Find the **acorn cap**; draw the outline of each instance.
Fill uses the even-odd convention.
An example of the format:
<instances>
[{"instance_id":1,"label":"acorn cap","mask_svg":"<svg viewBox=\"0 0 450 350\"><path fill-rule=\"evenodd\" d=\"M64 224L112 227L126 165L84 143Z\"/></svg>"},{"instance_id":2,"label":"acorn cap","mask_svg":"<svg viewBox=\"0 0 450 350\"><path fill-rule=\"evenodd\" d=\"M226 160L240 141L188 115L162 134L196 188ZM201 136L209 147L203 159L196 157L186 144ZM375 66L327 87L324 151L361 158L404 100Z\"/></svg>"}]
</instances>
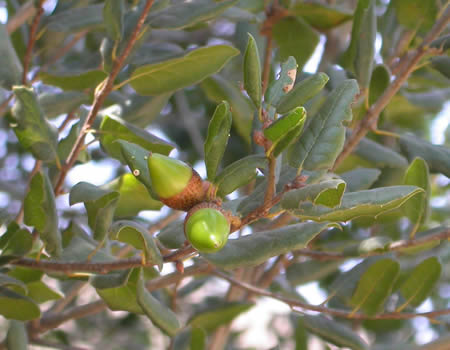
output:
<instances>
[{"instance_id":1,"label":"acorn cap","mask_svg":"<svg viewBox=\"0 0 450 350\"><path fill-rule=\"evenodd\" d=\"M191 209L185 219L185 223L184 227L186 237L193 247L200 252L211 253L219 251L226 245L230 231L230 222L219 207L213 203L203 203Z\"/></svg>"},{"instance_id":2,"label":"acorn cap","mask_svg":"<svg viewBox=\"0 0 450 350\"><path fill-rule=\"evenodd\" d=\"M174 209L187 211L197 204L204 200L207 191L203 185L203 181L197 172L187 164L178 160L160 154L152 153L148 159L148 166L153 188L161 201L166 205Z\"/></svg>"}]
</instances>

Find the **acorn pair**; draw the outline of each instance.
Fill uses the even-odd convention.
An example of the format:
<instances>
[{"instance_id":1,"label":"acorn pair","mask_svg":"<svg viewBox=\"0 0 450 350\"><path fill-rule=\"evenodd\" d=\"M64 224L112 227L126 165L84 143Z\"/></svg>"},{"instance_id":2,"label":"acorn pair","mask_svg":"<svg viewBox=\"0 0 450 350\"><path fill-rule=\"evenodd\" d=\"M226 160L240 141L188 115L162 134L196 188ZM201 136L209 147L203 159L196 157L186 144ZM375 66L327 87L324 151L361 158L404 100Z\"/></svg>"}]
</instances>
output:
<instances>
[{"instance_id":1,"label":"acorn pair","mask_svg":"<svg viewBox=\"0 0 450 350\"><path fill-rule=\"evenodd\" d=\"M148 166L152 183L152 187L163 203L173 209L187 211L188 213L185 218L184 227L185 236L195 249L201 252L209 253L216 252L223 248L227 242L231 227L229 215L217 203L207 201L207 192L209 187L209 183L202 180L198 173L190 166L180 161L160 154L152 153L148 159Z\"/></svg>"}]
</instances>

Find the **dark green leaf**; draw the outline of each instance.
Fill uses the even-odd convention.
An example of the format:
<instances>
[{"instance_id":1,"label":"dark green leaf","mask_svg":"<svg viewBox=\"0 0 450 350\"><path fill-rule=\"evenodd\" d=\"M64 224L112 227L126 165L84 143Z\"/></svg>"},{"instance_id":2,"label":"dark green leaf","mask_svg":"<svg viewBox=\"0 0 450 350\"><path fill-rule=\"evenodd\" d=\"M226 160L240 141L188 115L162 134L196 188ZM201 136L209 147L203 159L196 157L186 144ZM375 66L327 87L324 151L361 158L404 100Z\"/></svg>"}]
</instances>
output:
<instances>
[{"instance_id":1,"label":"dark green leaf","mask_svg":"<svg viewBox=\"0 0 450 350\"><path fill-rule=\"evenodd\" d=\"M159 11L152 12L149 17L148 21L153 28L164 29L169 29L173 30L186 28L215 18L228 8L236 4L238 0L226 0L218 2L210 0L198 0L194 2L186 2L173 4L173 5Z\"/></svg>"},{"instance_id":2,"label":"dark green leaf","mask_svg":"<svg viewBox=\"0 0 450 350\"><path fill-rule=\"evenodd\" d=\"M204 80L201 84L203 90L209 99L217 103L221 103L224 99L230 104L233 120L233 126L241 137L250 145L250 137L252 126L252 122L254 110L250 102L241 92L238 87L234 85L224 78L218 75L215 75Z\"/></svg>"},{"instance_id":3,"label":"dark green leaf","mask_svg":"<svg viewBox=\"0 0 450 350\"><path fill-rule=\"evenodd\" d=\"M304 262L294 263L288 266L286 270L286 277L290 283L294 286L305 284L314 281L319 281L337 271L339 267L342 263L342 261L322 261L312 260Z\"/></svg>"},{"instance_id":4,"label":"dark green leaf","mask_svg":"<svg viewBox=\"0 0 450 350\"><path fill-rule=\"evenodd\" d=\"M137 284L137 301L141 307L143 311L153 323L170 336L174 336L179 329L180 328L180 324L175 314L167 307L160 302L146 289L142 274L142 272Z\"/></svg>"},{"instance_id":5,"label":"dark green leaf","mask_svg":"<svg viewBox=\"0 0 450 350\"><path fill-rule=\"evenodd\" d=\"M43 93L38 96L38 102L42 109L46 118L50 119L55 118L61 115L66 114L73 111L81 105L81 104L89 102L90 99L89 96L84 93L76 91L69 91L65 92L51 93Z\"/></svg>"},{"instance_id":6,"label":"dark green leaf","mask_svg":"<svg viewBox=\"0 0 450 350\"><path fill-rule=\"evenodd\" d=\"M48 24L48 29L57 32L69 32L95 28L103 25L103 4L97 4L95 5L91 5L75 8L71 8L50 17L50 20Z\"/></svg>"},{"instance_id":7,"label":"dark green leaf","mask_svg":"<svg viewBox=\"0 0 450 350\"><path fill-rule=\"evenodd\" d=\"M298 106L302 106L309 100L322 90L326 83L328 82L329 78L325 73L317 73L301 81L294 86L294 88L281 98L277 104L276 108L278 113L283 114L288 112Z\"/></svg>"},{"instance_id":8,"label":"dark green leaf","mask_svg":"<svg viewBox=\"0 0 450 350\"><path fill-rule=\"evenodd\" d=\"M135 248L143 251L146 263L152 263L158 266L160 270L162 269L163 259L160 251L157 246L153 237L149 233L147 229L134 221L123 220L115 223L111 228L112 234L112 238L124 243L130 244Z\"/></svg>"},{"instance_id":9,"label":"dark green leaf","mask_svg":"<svg viewBox=\"0 0 450 350\"><path fill-rule=\"evenodd\" d=\"M173 345L174 349L181 350L206 350L206 344L207 334L203 329L199 328L194 328L187 325L181 332L177 333L173 340Z\"/></svg>"},{"instance_id":10,"label":"dark green leaf","mask_svg":"<svg viewBox=\"0 0 450 350\"><path fill-rule=\"evenodd\" d=\"M442 267L437 257L431 257L426 259L419 264L409 273L407 278L401 285L399 289L402 295L406 300L398 309L398 312L408 305L411 305L417 307L428 297L438 281L441 273Z\"/></svg>"},{"instance_id":11,"label":"dark green leaf","mask_svg":"<svg viewBox=\"0 0 450 350\"><path fill-rule=\"evenodd\" d=\"M98 70L90 70L90 71L68 74L53 74L45 72L40 72L38 76L41 81L45 84L55 86L60 88L64 90L76 90L80 91L94 88L101 83L105 79L107 75L104 71Z\"/></svg>"},{"instance_id":12,"label":"dark green leaf","mask_svg":"<svg viewBox=\"0 0 450 350\"><path fill-rule=\"evenodd\" d=\"M40 317L40 310L37 304L35 303L29 298L6 288L0 287L0 315L3 315L5 318L22 321L26 321L34 319Z\"/></svg>"},{"instance_id":13,"label":"dark green leaf","mask_svg":"<svg viewBox=\"0 0 450 350\"><path fill-rule=\"evenodd\" d=\"M169 99L172 94L168 92L167 94L163 94L152 97L135 95L130 98L130 104L126 103L126 104L122 106L122 110L121 117L126 121L138 127L143 128L147 127L150 124L159 116L163 108L166 106Z\"/></svg>"},{"instance_id":14,"label":"dark green leaf","mask_svg":"<svg viewBox=\"0 0 450 350\"><path fill-rule=\"evenodd\" d=\"M121 145L116 141L123 140L138 145L149 151L166 155L175 147L144 130L126 122L117 117L109 116L105 116L100 127L100 141L103 148L108 154L124 163L127 163L121 151Z\"/></svg>"},{"instance_id":15,"label":"dark green leaf","mask_svg":"<svg viewBox=\"0 0 450 350\"><path fill-rule=\"evenodd\" d=\"M116 191L106 190L91 184L84 182L80 182L71 189L69 199L70 205L77 203L83 202L88 214L88 223L93 231L94 239L101 241L104 239L109 229L112 222L114 213L120 194Z\"/></svg>"},{"instance_id":16,"label":"dark green leaf","mask_svg":"<svg viewBox=\"0 0 450 350\"><path fill-rule=\"evenodd\" d=\"M340 25L345 22L352 18L352 14L345 10L338 7L332 7L318 3L312 3L300 2L302 3L297 3L289 9L289 13L293 15L300 16L313 27L319 30L324 31L328 30Z\"/></svg>"},{"instance_id":17,"label":"dark green leaf","mask_svg":"<svg viewBox=\"0 0 450 350\"><path fill-rule=\"evenodd\" d=\"M261 74L261 66L258 49L256 42L252 35L248 34L249 37L248 42L244 56L243 68L244 78L244 87L248 94L251 99L257 108L260 108L261 104L262 91Z\"/></svg>"},{"instance_id":18,"label":"dark green leaf","mask_svg":"<svg viewBox=\"0 0 450 350\"><path fill-rule=\"evenodd\" d=\"M52 289L43 282L41 281L35 281L27 284L28 292L27 296L33 300L37 303L43 303L52 300L57 300L63 297L61 293Z\"/></svg>"},{"instance_id":19,"label":"dark green leaf","mask_svg":"<svg viewBox=\"0 0 450 350\"><path fill-rule=\"evenodd\" d=\"M15 222L11 222L8 226L6 232L0 236L0 248L2 251L2 256L13 255L21 256L26 254L32 249L33 241L32 236L28 230L24 228L21 229Z\"/></svg>"},{"instance_id":20,"label":"dark green leaf","mask_svg":"<svg viewBox=\"0 0 450 350\"><path fill-rule=\"evenodd\" d=\"M27 294L28 290L27 285L20 280L7 275L2 273L0 273L0 287L2 288L6 288L7 286L14 287L14 289L18 291L20 290L23 294Z\"/></svg>"},{"instance_id":21,"label":"dark green leaf","mask_svg":"<svg viewBox=\"0 0 450 350\"><path fill-rule=\"evenodd\" d=\"M381 310L388 296L389 296L400 271L400 266L398 262L390 259L381 259L373 264L364 272L350 301L350 303L353 307L353 312L356 312L361 309L368 315L374 315Z\"/></svg>"},{"instance_id":22,"label":"dark green leaf","mask_svg":"<svg viewBox=\"0 0 450 350\"><path fill-rule=\"evenodd\" d=\"M110 38L114 40L119 40L122 38L124 31L124 14L125 8L123 0L106 0L104 5L103 12L103 17L107 32Z\"/></svg>"},{"instance_id":23,"label":"dark green leaf","mask_svg":"<svg viewBox=\"0 0 450 350\"><path fill-rule=\"evenodd\" d=\"M433 25L438 14L439 10L435 1L411 0L395 0L393 1L399 23L410 29L416 30L420 29L422 30L426 30L430 29Z\"/></svg>"},{"instance_id":24,"label":"dark green leaf","mask_svg":"<svg viewBox=\"0 0 450 350\"><path fill-rule=\"evenodd\" d=\"M267 105L277 106L281 98L287 94L294 84L298 66L296 61L294 57L289 56L285 62L281 66L281 70L278 79L273 81L269 86L265 95L265 101Z\"/></svg>"},{"instance_id":25,"label":"dark green leaf","mask_svg":"<svg viewBox=\"0 0 450 350\"><path fill-rule=\"evenodd\" d=\"M309 203L302 204L299 209L290 211L295 215L303 219L318 221L348 221L361 216L365 216L376 217L380 214L399 207L408 200L419 193L424 191L416 186L392 186L369 190L345 193L342 198L341 206L333 209L322 206L315 206Z\"/></svg>"},{"instance_id":26,"label":"dark green leaf","mask_svg":"<svg viewBox=\"0 0 450 350\"><path fill-rule=\"evenodd\" d=\"M12 126L21 145L28 150L38 159L45 161L54 161L57 155L56 149L57 147L57 133L55 128L48 123L39 105L36 97L32 88L28 88L24 86L17 86L12 89L16 97L16 101L13 107L12 112L15 122Z\"/></svg>"},{"instance_id":27,"label":"dark green leaf","mask_svg":"<svg viewBox=\"0 0 450 350\"><path fill-rule=\"evenodd\" d=\"M70 129L69 134L64 138L59 141L57 150L60 161L65 161L68 157L81 131L82 120L72 125ZM90 156L87 150L83 150L79 153L77 161L82 162L86 162L90 160Z\"/></svg>"},{"instance_id":28,"label":"dark green leaf","mask_svg":"<svg viewBox=\"0 0 450 350\"><path fill-rule=\"evenodd\" d=\"M11 320L9 324L8 332L6 338L6 343L7 349L12 350L28 350L28 336L26 327L24 323L19 321Z\"/></svg>"},{"instance_id":29,"label":"dark green leaf","mask_svg":"<svg viewBox=\"0 0 450 350\"><path fill-rule=\"evenodd\" d=\"M30 183L30 189L24 200L24 221L27 225L35 227L45 245L46 250L54 256L60 256L62 249L60 233L58 227L58 214L56 208L54 195L52 186L47 176L41 172L37 172L33 177Z\"/></svg>"},{"instance_id":30,"label":"dark green leaf","mask_svg":"<svg viewBox=\"0 0 450 350\"><path fill-rule=\"evenodd\" d=\"M127 173L102 187L109 190L114 190L119 192L120 196L113 216L116 218L135 216L141 211L146 210L159 210L163 205L162 203L151 196L144 184L141 183L133 174Z\"/></svg>"},{"instance_id":31,"label":"dark green leaf","mask_svg":"<svg viewBox=\"0 0 450 350\"><path fill-rule=\"evenodd\" d=\"M303 320L303 324L306 329L323 339L340 347L349 348L353 350L365 350L370 348L365 341L357 334L353 332L350 328L337 321L333 321L323 316L314 316L306 315L301 317Z\"/></svg>"},{"instance_id":32,"label":"dark green leaf","mask_svg":"<svg viewBox=\"0 0 450 350\"><path fill-rule=\"evenodd\" d=\"M293 56L297 62L299 71L301 71L306 63L312 55L319 42L319 34L306 22L302 18L286 17L276 22L272 30L273 37L279 48L279 57L282 61L286 60L289 56ZM301 36L297 34L301 32Z\"/></svg>"},{"instance_id":33,"label":"dark green leaf","mask_svg":"<svg viewBox=\"0 0 450 350\"><path fill-rule=\"evenodd\" d=\"M220 326L229 324L231 321L241 314L244 313L254 306L254 304L249 302L241 303L229 303L218 307L212 310L208 308L208 311L200 313L194 316L188 323L190 326L204 329L206 332L211 333Z\"/></svg>"},{"instance_id":34,"label":"dark green leaf","mask_svg":"<svg viewBox=\"0 0 450 350\"><path fill-rule=\"evenodd\" d=\"M332 167L336 158L341 151L343 147L345 139L345 128L343 123L351 121L352 115L350 106L355 96L358 92L358 87L355 80L346 80L331 93L315 117L311 121L305 129L298 142L292 145L288 153L288 157L290 165L296 168L311 170L328 169Z\"/></svg>"},{"instance_id":35,"label":"dark green leaf","mask_svg":"<svg viewBox=\"0 0 450 350\"><path fill-rule=\"evenodd\" d=\"M316 205L321 205L332 208L340 205L346 187L346 183L344 181L336 179L337 180L331 180L325 181L315 184L311 184L304 187L287 192L283 197L281 204L284 209L295 209L299 208L302 202L309 201Z\"/></svg>"},{"instance_id":36,"label":"dark green leaf","mask_svg":"<svg viewBox=\"0 0 450 350\"><path fill-rule=\"evenodd\" d=\"M450 57L446 56L439 56L431 58L431 65L434 69L438 71L447 78L450 79L450 71L449 67L450 63Z\"/></svg>"},{"instance_id":37,"label":"dark green leaf","mask_svg":"<svg viewBox=\"0 0 450 350\"><path fill-rule=\"evenodd\" d=\"M382 145L367 138L363 138L358 145L355 150L355 154L371 162L374 166L381 167L404 168L408 166L408 162L402 155L388 147Z\"/></svg>"},{"instance_id":38,"label":"dark green leaf","mask_svg":"<svg viewBox=\"0 0 450 350\"><path fill-rule=\"evenodd\" d=\"M13 85L19 84L22 78L23 69L22 65L10 40L10 37L5 24L0 23L0 56L2 59L2 63L0 66L0 86L6 89L11 89Z\"/></svg>"},{"instance_id":39,"label":"dark green leaf","mask_svg":"<svg viewBox=\"0 0 450 350\"><path fill-rule=\"evenodd\" d=\"M412 160L416 157L421 157L427 162L432 172L440 172L450 178L450 148L443 146L431 144L417 137L406 135L400 138L400 145L402 150L407 156L409 160Z\"/></svg>"},{"instance_id":40,"label":"dark green leaf","mask_svg":"<svg viewBox=\"0 0 450 350\"><path fill-rule=\"evenodd\" d=\"M306 110L302 107L297 107L286 115L274 121L269 127L265 128L263 132L265 137L272 142L272 143L268 150L266 151L267 155L272 155L276 157L280 154L300 136L306 119Z\"/></svg>"},{"instance_id":41,"label":"dark green leaf","mask_svg":"<svg viewBox=\"0 0 450 350\"><path fill-rule=\"evenodd\" d=\"M181 221L176 221L171 223L163 228L160 232L157 237L160 242L168 249L176 249L181 248L186 240L184 233L184 223Z\"/></svg>"},{"instance_id":42,"label":"dark green leaf","mask_svg":"<svg viewBox=\"0 0 450 350\"><path fill-rule=\"evenodd\" d=\"M380 169L364 168L359 168L340 174L340 177L345 181L347 185L346 190L348 192L352 192L369 189L376 180L377 180L381 173Z\"/></svg>"},{"instance_id":43,"label":"dark green leaf","mask_svg":"<svg viewBox=\"0 0 450 350\"><path fill-rule=\"evenodd\" d=\"M308 350L307 348L308 338L304 324L304 322L303 318L299 317L296 321L294 337L295 341L295 350Z\"/></svg>"},{"instance_id":44,"label":"dark green leaf","mask_svg":"<svg viewBox=\"0 0 450 350\"><path fill-rule=\"evenodd\" d=\"M222 103L218 105L209 123L207 137L204 145L205 157L205 161L208 178L210 181L214 181L220 163L225 152L229 137L229 135L232 123L232 117L229 104L225 100Z\"/></svg>"},{"instance_id":45,"label":"dark green leaf","mask_svg":"<svg viewBox=\"0 0 450 350\"><path fill-rule=\"evenodd\" d=\"M309 222L299 224L289 225L279 229L260 232L242 237L238 239L229 240L226 246L219 252L210 254L202 254L205 258L215 265L223 268L230 269L242 266L255 265L262 263L271 257L286 253L298 249L303 248L318 234L332 225L327 223L323 224Z\"/></svg>"},{"instance_id":46,"label":"dark green leaf","mask_svg":"<svg viewBox=\"0 0 450 350\"><path fill-rule=\"evenodd\" d=\"M193 50L184 56L179 58L170 59L163 62L148 65L140 67L134 71L130 78L130 84L140 95L156 95L174 91L197 83L209 76L220 71L231 58L239 54L238 50L230 46L221 45L204 47Z\"/></svg>"},{"instance_id":47,"label":"dark green leaf","mask_svg":"<svg viewBox=\"0 0 450 350\"><path fill-rule=\"evenodd\" d=\"M390 74L389 70L387 66L382 64L375 67L372 73L369 89L369 93L368 102L369 106L375 103L376 101L383 93L390 84Z\"/></svg>"},{"instance_id":48,"label":"dark green leaf","mask_svg":"<svg viewBox=\"0 0 450 350\"><path fill-rule=\"evenodd\" d=\"M217 191L218 195L222 197L230 193L251 181L257 175L256 170L258 168L263 168L267 165L267 160L265 156L257 155L252 155L241 159L229 165L216 177L214 182L218 189Z\"/></svg>"}]
</instances>

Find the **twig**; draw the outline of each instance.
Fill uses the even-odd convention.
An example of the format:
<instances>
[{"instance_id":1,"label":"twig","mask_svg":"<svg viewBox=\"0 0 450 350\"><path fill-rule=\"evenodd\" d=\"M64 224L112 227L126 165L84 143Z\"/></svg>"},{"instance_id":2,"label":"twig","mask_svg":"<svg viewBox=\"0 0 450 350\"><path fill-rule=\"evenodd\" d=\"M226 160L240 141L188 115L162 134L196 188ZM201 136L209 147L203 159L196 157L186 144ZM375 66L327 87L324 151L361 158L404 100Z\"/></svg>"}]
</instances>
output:
<instances>
[{"instance_id":1,"label":"twig","mask_svg":"<svg viewBox=\"0 0 450 350\"><path fill-rule=\"evenodd\" d=\"M37 31L40 20L44 12L44 10L42 6L45 0L40 0L37 11L32 23L30 30L30 34L28 42L24 59L23 68L22 84L27 85L27 76L32 57L33 48L37 38Z\"/></svg>"},{"instance_id":2,"label":"twig","mask_svg":"<svg viewBox=\"0 0 450 350\"><path fill-rule=\"evenodd\" d=\"M270 205L274 197L276 189L276 185L275 181L276 177L276 162L277 164L276 157L275 159L272 155L268 157L268 168L269 172L267 178L267 186L265 195L264 200L264 206L266 206Z\"/></svg>"},{"instance_id":3,"label":"twig","mask_svg":"<svg viewBox=\"0 0 450 350\"><path fill-rule=\"evenodd\" d=\"M77 159L82 148L86 133L86 130L90 129L97 115L107 96L112 90L114 81L121 69L126 59L130 53L134 45L138 39L146 18L153 4L153 0L147 0L143 10L139 17L137 23L128 43L123 52L115 62L109 75L104 82L99 85L95 94L95 98L91 109L72 149L66 162L61 171L55 186L54 191L58 196L61 192L64 181L68 172L72 167Z\"/></svg>"},{"instance_id":4,"label":"twig","mask_svg":"<svg viewBox=\"0 0 450 350\"><path fill-rule=\"evenodd\" d=\"M270 68L271 67L272 51L273 41L271 33L269 34L271 35L267 35L267 38L265 50L263 67L262 78L262 94L264 95L267 89L269 80Z\"/></svg>"},{"instance_id":5,"label":"twig","mask_svg":"<svg viewBox=\"0 0 450 350\"><path fill-rule=\"evenodd\" d=\"M34 5L34 1L33 0L29 0L29 1L20 7L13 17L9 19L6 26L8 34L11 34L16 30L30 18L34 16L35 15L37 10Z\"/></svg>"},{"instance_id":6,"label":"twig","mask_svg":"<svg viewBox=\"0 0 450 350\"><path fill-rule=\"evenodd\" d=\"M50 310L51 313L58 313L62 312L65 308L74 298L78 296L81 290L85 287L87 283L84 281L80 281L82 282L76 282L74 286L73 285L69 291L65 293L65 297L63 299L59 300L54 304Z\"/></svg>"},{"instance_id":7,"label":"twig","mask_svg":"<svg viewBox=\"0 0 450 350\"><path fill-rule=\"evenodd\" d=\"M408 78L421 58L428 52L428 47L431 43L446 27L450 20L450 7L447 7L439 20L438 20L417 49L406 55L404 57L399 64L398 73L397 77L393 82L369 109L364 117L361 121L355 128L350 137L343 150L336 160L332 170L335 170L338 166L355 148L371 128L375 127L380 114L390 101L391 99L398 91Z\"/></svg>"},{"instance_id":8,"label":"twig","mask_svg":"<svg viewBox=\"0 0 450 350\"><path fill-rule=\"evenodd\" d=\"M319 312L342 318L356 319L360 320L375 319L409 319L417 317L421 317L433 318L444 315L450 314L450 309L437 310L435 311L420 313L396 313L398 312L385 313L371 316L359 313L349 312L337 309L314 305L301 302L297 299L288 298L279 294L270 292L247 283L238 280L220 271L216 270L212 273L221 278L226 280L232 284L250 292L259 295L273 298L285 303L295 310L296 308L303 312L305 310Z\"/></svg>"}]
</instances>

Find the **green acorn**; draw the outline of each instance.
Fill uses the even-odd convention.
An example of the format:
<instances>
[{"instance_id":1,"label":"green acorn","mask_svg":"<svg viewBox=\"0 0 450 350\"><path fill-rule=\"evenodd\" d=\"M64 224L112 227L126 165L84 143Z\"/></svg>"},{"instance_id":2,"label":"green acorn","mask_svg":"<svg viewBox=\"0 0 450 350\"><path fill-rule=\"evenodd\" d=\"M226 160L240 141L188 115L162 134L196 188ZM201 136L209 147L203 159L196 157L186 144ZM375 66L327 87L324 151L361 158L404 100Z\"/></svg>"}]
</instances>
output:
<instances>
[{"instance_id":1,"label":"green acorn","mask_svg":"<svg viewBox=\"0 0 450 350\"><path fill-rule=\"evenodd\" d=\"M207 253L213 253L219 251L226 245L231 228L231 226L228 213L214 203L201 203L190 210L185 219L184 226L185 236L194 248L200 252Z\"/></svg>"},{"instance_id":2,"label":"green acorn","mask_svg":"<svg viewBox=\"0 0 450 350\"><path fill-rule=\"evenodd\" d=\"M187 211L197 204L201 202L205 199L208 186L204 182L196 171L191 167L185 163L180 161L160 154L152 153L148 159L148 166L152 182L152 186L161 201L166 205L174 209Z\"/></svg>"}]
</instances>

